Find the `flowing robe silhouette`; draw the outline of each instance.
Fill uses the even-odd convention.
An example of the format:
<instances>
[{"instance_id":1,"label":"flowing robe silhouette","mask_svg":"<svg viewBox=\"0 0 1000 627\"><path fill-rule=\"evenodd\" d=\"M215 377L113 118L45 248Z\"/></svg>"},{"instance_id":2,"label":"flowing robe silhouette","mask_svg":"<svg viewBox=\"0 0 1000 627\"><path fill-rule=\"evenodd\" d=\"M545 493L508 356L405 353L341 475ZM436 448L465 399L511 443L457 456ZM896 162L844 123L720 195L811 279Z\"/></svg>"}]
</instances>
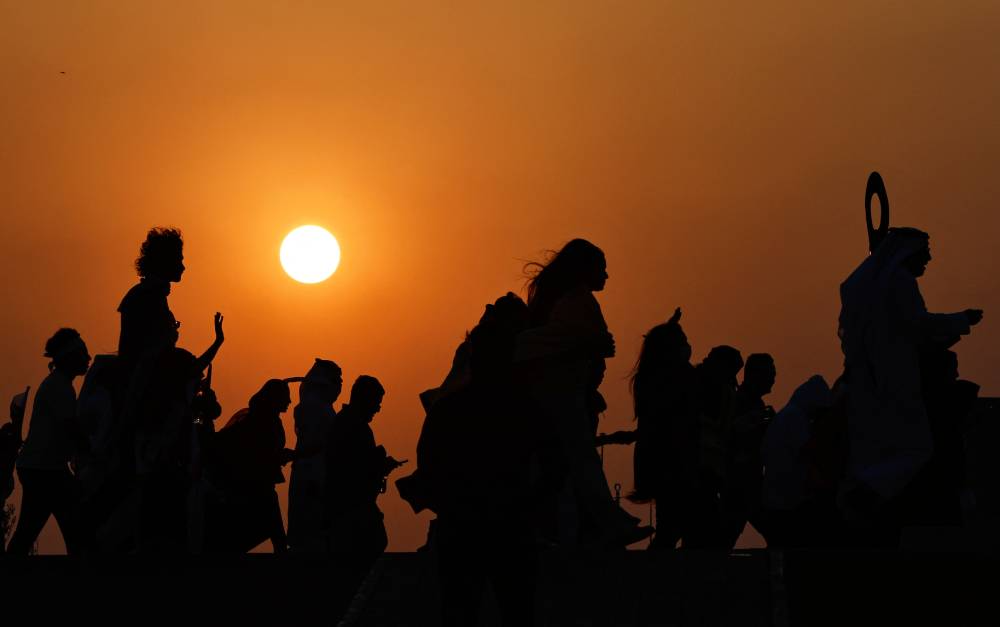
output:
<instances>
[{"instance_id":1,"label":"flowing robe silhouette","mask_svg":"<svg viewBox=\"0 0 1000 627\"><path fill-rule=\"evenodd\" d=\"M914 276L903 263L928 244L926 239L891 231L878 248L857 268L841 286L840 336L848 375L848 427L850 443L847 472L850 478L888 500L900 495L931 455L933 450L932 437L922 395L919 355L920 347L935 338L954 337L970 333L969 323L965 313L937 314L928 312Z\"/></svg>"},{"instance_id":2,"label":"flowing robe silhouette","mask_svg":"<svg viewBox=\"0 0 1000 627\"><path fill-rule=\"evenodd\" d=\"M289 488L288 535L289 545L292 550L315 552L326 550L326 541L323 529L324 495L326 476L324 449L336 415L332 405L318 398L310 391L303 388L301 403L294 408L295 433L297 438Z\"/></svg>"},{"instance_id":3,"label":"flowing robe silhouette","mask_svg":"<svg viewBox=\"0 0 1000 627\"><path fill-rule=\"evenodd\" d=\"M518 335L515 355L533 400L540 408L542 415L552 422L561 442L568 469L567 487L560 499L558 528L562 541L572 544L578 540L581 507L607 539L617 539L635 527L637 520L618 507L612 497L595 444L587 404L588 381L595 367L591 360L601 359L588 350L608 334L608 328L597 300L584 285L565 293L554 305L548 319L543 325L527 329Z\"/></svg>"}]
</instances>

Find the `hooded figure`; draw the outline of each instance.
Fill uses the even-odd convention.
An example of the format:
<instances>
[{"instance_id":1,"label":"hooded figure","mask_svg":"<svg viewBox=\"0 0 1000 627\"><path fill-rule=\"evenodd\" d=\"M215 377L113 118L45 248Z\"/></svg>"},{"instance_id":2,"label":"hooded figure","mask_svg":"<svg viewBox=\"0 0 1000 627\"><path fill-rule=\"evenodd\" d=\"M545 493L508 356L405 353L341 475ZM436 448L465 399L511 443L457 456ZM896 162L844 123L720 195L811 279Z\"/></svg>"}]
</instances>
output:
<instances>
[{"instance_id":1,"label":"hooded figure","mask_svg":"<svg viewBox=\"0 0 1000 627\"><path fill-rule=\"evenodd\" d=\"M826 451L837 449L836 427L840 410L836 399L843 393L843 384L839 382L834 393L821 376L815 375L797 388L789 401L768 425L761 450L765 470L761 490L761 510L754 524L764 536L769 547L800 547L837 546L844 534L835 504L833 491L826 489L826 482L816 481L816 471L823 471L827 462L832 461Z\"/></svg>"},{"instance_id":2,"label":"hooded figure","mask_svg":"<svg viewBox=\"0 0 1000 627\"><path fill-rule=\"evenodd\" d=\"M419 395L425 411L429 410L432 405L442 398L468 385L471 379L471 358L467 333L466 339L457 347L450 370L439 387L426 390ZM507 292L504 296L497 298L492 304L487 303L477 326L484 324L496 324L517 333L525 329L528 322L528 309L523 300L512 292Z\"/></svg>"},{"instance_id":3,"label":"hooded figure","mask_svg":"<svg viewBox=\"0 0 1000 627\"><path fill-rule=\"evenodd\" d=\"M294 416L296 443L289 488L288 534L289 548L294 551L318 552L325 550L326 541L323 530L324 492L326 473L324 454L325 446L336 415L333 404L339 396L342 388L342 376L340 367L332 361L317 358L301 383L300 392L300 403L295 407Z\"/></svg>"},{"instance_id":4,"label":"hooded figure","mask_svg":"<svg viewBox=\"0 0 1000 627\"><path fill-rule=\"evenodd\" d=\"M761 449L765 469L762 498L764 507L769 510L793 510L801 505L805 499L808 468L804 450L810 438L811 420L817 411L831 404L831 391L823 377L816 374L797 388L788 402L768 425Z\"/></svg>"},{"instance_id":5,"label":"hooded figure","mask_svg":"<svg viewBox=\"0 0 1000 627\"><path fill-rule=\"evenodd\" d=\"M916 282L930 259L928 234L913 228L893 228L875 250L842 284L839 330L848 378L848 427L850 446L847 471L849 480L860 484L885 501L898 497L931 456L933 449L931 432L921 392L919 348L929 342L969 334L971 325L979 321L982 312L971 311L951 314L933 314L928 312Z\"/></svg>"}]
</instances>

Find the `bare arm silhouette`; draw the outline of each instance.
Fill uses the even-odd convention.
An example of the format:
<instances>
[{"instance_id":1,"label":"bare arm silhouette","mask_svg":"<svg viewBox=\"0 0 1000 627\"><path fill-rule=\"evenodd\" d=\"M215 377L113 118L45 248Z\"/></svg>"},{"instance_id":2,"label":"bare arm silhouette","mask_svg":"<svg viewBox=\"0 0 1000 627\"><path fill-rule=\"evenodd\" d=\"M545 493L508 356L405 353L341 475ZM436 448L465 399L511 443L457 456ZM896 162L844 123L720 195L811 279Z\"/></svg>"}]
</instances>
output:
<instances>
[{"instance_id":1,"label":"bare arm silhouette","mask_svg":"<svg viewBox=\"0 0 1000 627\"><path fill-rule=\"evenodd\" d=\"M212 362L216 356L224 341L223 323L224 319L222 313L216 312L214 317L215 339L211 346L197 359L195 369L199 373L205 370Z\"/></svg>"},{"instance_id":2,"label":"bare arm silhouette","mask_svg":"<svg viewBox=\"0 0 1000 627\"><path fill-rule=\"evenodd\" d=\"M637 430L623 430L610 433L602 433L595 437L595 446L600 446L612 444L623 445L634 444L638 438L638 434Z\"/></svg>"}]
</instances>

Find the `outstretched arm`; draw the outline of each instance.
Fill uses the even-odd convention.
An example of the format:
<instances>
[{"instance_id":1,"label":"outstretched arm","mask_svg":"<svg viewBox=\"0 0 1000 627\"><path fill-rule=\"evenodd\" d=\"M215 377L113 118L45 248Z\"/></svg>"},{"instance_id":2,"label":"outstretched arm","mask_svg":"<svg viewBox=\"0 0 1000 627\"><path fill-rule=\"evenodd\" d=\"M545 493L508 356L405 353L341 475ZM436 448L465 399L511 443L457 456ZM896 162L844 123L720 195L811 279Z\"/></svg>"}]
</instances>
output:
<instances>
[{"instance_id":1,"label":"outstretched arm","mask_svg":"<svg viewBox=\"0 0 1000 627\"><path fill-rule=\"evenodd\" d=\"M626 445L635 443L638 439L638 434L637 430L630 430L626 431L617 431L609 434L602 433L596 436L594 442L596 446L602 446L612 444Z\"/></svg>"},{"instance_id":2,"label":"outstretched arm","mask_svg":"<svg viewBox=\"0 0 1000 627\"><path fill-rule=\"evenodd\" d=\"M948 337L958 340L958 336L969 334L972 326L981 322L983 311L971 309L955 313L945 314L929 312L921 295L915 279L908 278L895 287L895 300L904 321L916 338L925 339Z\"/></svg>"},{"instance_id":3,"label":"outstretched arm","mask_svg":"<svg viewBox=\"0 0 1000 627\"><path fill-rule=\"evenodd\" d=\"M224 341L223 323L224 319L222 313L216 312L214 317L215 335L215 339L211 346L199 357L196 363L196 372L202 372L212 363Z\"/></svg>"}]
</instances>

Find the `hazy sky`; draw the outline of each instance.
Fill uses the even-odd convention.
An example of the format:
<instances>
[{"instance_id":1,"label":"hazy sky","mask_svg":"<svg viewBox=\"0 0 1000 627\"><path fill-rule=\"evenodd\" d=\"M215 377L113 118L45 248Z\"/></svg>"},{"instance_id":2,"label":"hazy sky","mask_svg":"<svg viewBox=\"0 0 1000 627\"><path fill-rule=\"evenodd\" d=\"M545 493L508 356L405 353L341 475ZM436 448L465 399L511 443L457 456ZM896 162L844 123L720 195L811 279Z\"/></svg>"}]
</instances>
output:
<instances>
[{"instance_id":1,"label":"hazy sky","mask_svg":"<svg viewBox=\"0 0 1000 627\"><path fill-rule=\"evenodd\" d=\"M97 353L117 348L117 304L135 280L132 264L145 231L152 225L177 225L185 234L188 272L169 298L181 327L181 345L197 352L210 343L213 311L226 314L227 339L214 374L227 417L269 378L302 375L317 355L340 362L348 384L362 372L378 376L389 390L375 432L394 457L412 459L423 414L416 394L442 380L456 346L488 300L523 286L522 264L573 237L588 237L606 250L611 278L600 300L619 347L603 389L610 405L602 430L629 428L631 413L626 381L643 332L681 305L696 359L720 342L775 355L780 376L770 403L778 407L809 374L838 375L838 285L867 252L862 200L867 173L876 168L886 178L895 223L928 229L935 257L921 287L932 310L986 309L986 320L959 346L962 374L999 395L1000 292L996 272L1000 147L1000 2L758 2L549 2L535 3L240 1L226 2L0 1L0 223L4 239L0 400L46 376L43 342L58 326L75 326ZM344 254L337 274L320 285L297 285L278 266L278 247L284 234L305 222L323 225L338 237ZM422 544L428 515L414 516L393 489L381 499L393 551ZM631 450L607 449L608 479L631 486ZM62 550L51 522L40 544L43 551Z\"/></svg>"}]
</instances>

